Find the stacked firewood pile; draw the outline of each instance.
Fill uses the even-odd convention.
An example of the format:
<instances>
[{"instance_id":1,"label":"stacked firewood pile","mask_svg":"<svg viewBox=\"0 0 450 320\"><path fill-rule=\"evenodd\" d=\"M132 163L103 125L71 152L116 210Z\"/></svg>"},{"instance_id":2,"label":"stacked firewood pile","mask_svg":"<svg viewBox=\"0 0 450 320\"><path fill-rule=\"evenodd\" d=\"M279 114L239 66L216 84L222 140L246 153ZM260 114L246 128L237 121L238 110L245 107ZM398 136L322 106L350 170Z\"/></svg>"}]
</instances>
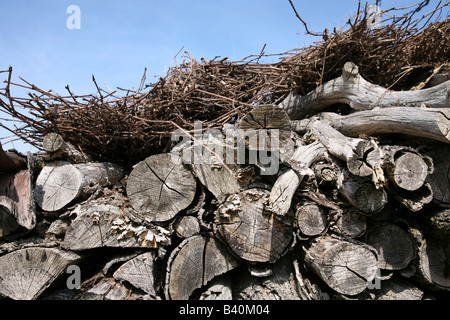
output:
<instances>
[{"instance_id":1,"label":"stacked firewood pile","mask_svg":"<svg viewBox=\"0 0 450 320\"><path fill-rule=\"evenodd\" d=\"M0 270L0 296L10 299L313 299L419 299L448 297L450 286L450 105L449 54L447 45L450 21L429 22L440 7L425 17L429 24L417 29L422 19L410 25L418 11L372 31L368 26L369 13L362 9L348 29L327 35L317 46L285 58L278 64L259 64L262 54L234 64L221 59L199 63L192 59L171 71L146 93L143 79L138 91L124 97L99 89L98 96L74 96L62 97L29 84L30 99L11 97L11 69L1 103L2 110L25 124L14 132L43 151L25 156L0 149ZM431 35L435 41L423 61L419 61L417 44ZM370 52L358 52L357 42ZM397 57L400 51L405 57L402 64ZM33 117L18 110L24 107ZM375 35L386 40L375 42ZM417 78L418 70L426 76Z\"/></svg>"}]
</instances>

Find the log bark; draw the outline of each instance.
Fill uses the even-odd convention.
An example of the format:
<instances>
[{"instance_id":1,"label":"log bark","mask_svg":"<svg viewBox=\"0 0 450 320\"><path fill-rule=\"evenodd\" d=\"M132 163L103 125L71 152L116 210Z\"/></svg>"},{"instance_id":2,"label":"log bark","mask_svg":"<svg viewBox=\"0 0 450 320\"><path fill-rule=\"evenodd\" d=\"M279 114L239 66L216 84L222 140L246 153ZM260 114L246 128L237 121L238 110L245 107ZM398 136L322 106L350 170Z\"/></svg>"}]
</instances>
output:
<instances>
[{"instance_id":1,"label":"log bark","mask_svg":"<svg viewBox=\"0 0 450 320\"><path fill-rule=\"evenodd\" d=\"M85 154L78 150L71 144L65 141L59 134L55 133L50 133L43 137L43 148L48 154L45 160L63 160L75 163L91 162L92 160L90 156Z\"/></svg>"},{"instance_id":2,"label":"log bark","mask_svg":"<svg viewBox=\"0 0 450 320\"><path fill-rule=\"evenodd\" d=\"M289 214L281 217L271 212L267 206L269 195L268 190L258 189L249 189L231 196L218 208L215 221L217 230L237 256L245 260L252 262L273 262L279 259L285 252L292 240L293 226L293 216Z\"/></svg>"},{"instance_id":3,"label":"log bark","mask_svg":"<svg viewBox=\"0 0 450 320\"><path fill-rule=\"evenodd\" d=\"M71 264L76 264L81 258L78 254L54 248L27 248L18 250L0 257L0 293L13 299L18 300L33 300L38 298L54 281L59 276L66 271L66 268Z\"/></svg>"},{"instance_id":4,"label":"log bark","mask_svg":"<svg viewBox=\"0 0 450 320\"><path fill-rule=\"evenodd\" d=\"M450 108L434 108L436 109L424 108L392 107L390 108L380 108L364 111L360 111L344 116L329 112L323 112L314 117L314 119L328 122L334 128L346 136L355 137L362 135L399 134L430 139L446 143L450 143ZM291 121L294 131L301 131L308 125L311 119Z\"/></svg>"},{"instance_id":5,"label":"log bark","mask_svg":"<svg viewBox=\"0 0 450 320\"><path fill-rule=\"evenodd\" d=\"M435 240L430 238L428 239L422 239L418 255L418 272L417 278L418 278L432 288L442 290L450 291L450 274L449 269L450 263L449 259L450 255L450 242L443 240Z\"/></svg>"},{"instance_id":6,"label":"log bark","mask_svg":"<svg viewBox=\"0 0 450 320\"><path fill-rule=\"evenodd\" d=\"M123 172L120 166L112 163L96 163L74 164L64 161L59 161L46 164L37 177L36 184L34 191L34 198L37 204L42 210L52 212L60 210L82 197L90 194L98 187L113 184L122 178Z\"/></svg>"},{"instance_id":7,"label":"log bark","mask_svg":"<svg viewBox=\"0 0 450 320\"><path fill-rule=\"evenodd\" d=\"M351 242L326 236L321 238L306 250L305 261L308 267L313 271L330 287L339 293L347 295L355 295L361 293L367 288L368 280L372 277L377 267L377 259L376 254L365 246L356 242Z\"/></svg>"},{"instance_id":8,"label":"log bark","mask_svg":"<svg viewBox=\"0 0 450 320\"><path fill-rule=\"evenodd\" d=\"M398 270L406 268L415 257L416 255L416 250L414 241L410 234L395 224L389 223L385 223L372 228L368 233L365 242L376 249L378 254L378 265L381 269L390 270Z\"/></svg>"},{"instance_id":9,"label":"log bark","mask_svg":"<svg viewBox=\"0 0 450 320\"><path fill-rule=\"evenodd\" d=\"M29 230L33 229L36 224L36 215L33 208L33 199L31 187L32 179L30 176L30 171L27 169L14 173L0 175L0 206L1 210L0 219L0 237L12 233L19 225Z\"/></svg>"},{"instance_id":10,"label":"log bark","mask_svg":"<svg viewBox=\"0 0 450 320\"><path fill-rule=\"evenodd\" d=\"M180 163L175 163L172 159L173 155L165 154L157 154L149 157L135 166L128 178L126 188L127 193L131 205L139 214L143 220L152 221L166 221L171 219L179 212L189 206L192 202L196 193L196 181L192 173L188 170Z\"/></svg>"},{"instance_id":11,"label":"log bark","mask_svg":"<svg viewBox=\"0 0 450 320\"><path fill-rule=\"evenodd\" d=\"M414 91L392 91L370 83L360 76L358 66L348 61L343 68L341 76L322 85L315 90L302 97L302 96L292 93L278 105L289 115L290 119L299 119L316 114L332 104L341 103L349 104L353 110L367 110L376 107L408 106L419 107L423 104L436 108L446 108L450 107L450 100L448 95L448 91L450 86L450 80L439 85L426 89Z\"/></svg>"},{"instance_id":12,"label":"log bark","mask_svg":"<svg viewBox=\"0 0 450 320\"><path fill-rule=\"evenodd\" d=\"M432 190L434 202L446 207L450 207L450 161L447 159L450 159L450 147L447 145L438 146L427 152L425 154L433 159L434 171L427 176L426 181L429 183Z\"/></svg>"},{"instance_id":13,"label":"log bark","mask_svg":"<svg viewBox=\"0 0 450 320\"><path fill-rule=\"evenodd\" d=\"M413 191L409 191L401 189L389 188L389 195L398 202L408 209L413 212L417 212L423 209L426 204L430 203L433 199L433 191L429 183L425 183L424 185L417 190Z\"/></svg>"},{"instance_id":14,"label":"log bark","mask_svg":"<svg viewBox=\"0 0 450 320\"><path fill-rule=\"evenodd\" d=\"M291 206L293 197L297 189L305 175L312 175L313 171L309 167L316 162L325 158L326 154L326 150L320 142L315 142L305 146L301 146L295 150L294 154L291 159L286 161L291 167L291 168L280 174L273 186L270 193L269 202L270 209L276 214L280 216L286 215Z\"/></svg>"},{"instance_id":15,"label":"log bark","mask_svg":"<svg viewBox=\"0 0 450 320\"><path fill-rule=\"evenodd\" d=\"M217 276L225 273L233 269L238 266L238 261L231 254L223 244L214 238L205 237L198 235L184 240L170 255L167 266L165 294L167 299L178 300L187 300L195 290L205 285Z\"/></svg>"},{"instance_id":16,"label":"log bark","mask_svg":"<svg viewBox=\"0 0 450 320\"><path fill-rule=\"evenodd\" d=\"M9 152L11 151L5 152L3 149L1 142L0 143L0 174L3 173L7 173L16 172L27 168L27 163L26 158L19 155L18 153L14 152Z\"/></svg>"},{"instance_id":17,"label":"log bark","mask_svg":"<svg viewBox=\"0 0 450 320\"><path fill-rule=\"evenodd\" d=\"M84 208L82 207L74 210L77 216L71 223L65 234L63 245L66 248L72 250L83 250L102 247L137 248L157 248L162 245L170 243L169 232L161 227L157 226L151 227L147 227L127 221L124 211L110 205L90 205Z\"/></svg>"}]
</instances>

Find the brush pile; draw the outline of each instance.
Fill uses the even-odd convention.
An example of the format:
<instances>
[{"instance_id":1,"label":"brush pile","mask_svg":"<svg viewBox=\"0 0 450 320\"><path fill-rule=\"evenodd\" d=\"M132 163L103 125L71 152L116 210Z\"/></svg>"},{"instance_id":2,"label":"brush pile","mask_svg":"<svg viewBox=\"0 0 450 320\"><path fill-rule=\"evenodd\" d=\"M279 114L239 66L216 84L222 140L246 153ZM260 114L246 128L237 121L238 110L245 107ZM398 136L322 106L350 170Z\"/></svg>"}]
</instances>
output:
<instances>
[{"instance_id":1,"label":"brush pile","mask_svg":"<svg viewBox=\"0 0 450 320\"><path fill-rule=\"evenodd\" d=\"M145 73L137 90L107 91L98 87L95 95L75 96L67 85L67 96L45 91L30 83L12 83L12 69L6 70L6 86L0 93L0 110L24 125L8 130L42 151L24 156L0 148L0 296L13 299L331 299L406 299L447 298L450 287L450 162L450 19L441 19L449 4L436 7L423 16L428 0L414 6L375 13L368 7L360 8L343 29L320 33L321 40L307 48L282 53L277 63L260 63L268 56L263 52L236 62L220 59L195 61L186 51L181 64L170 68L166 76L147 86ZM28 98L14 97L9 93L14 85L30 89Z\"/></svg>"}]
</instances>

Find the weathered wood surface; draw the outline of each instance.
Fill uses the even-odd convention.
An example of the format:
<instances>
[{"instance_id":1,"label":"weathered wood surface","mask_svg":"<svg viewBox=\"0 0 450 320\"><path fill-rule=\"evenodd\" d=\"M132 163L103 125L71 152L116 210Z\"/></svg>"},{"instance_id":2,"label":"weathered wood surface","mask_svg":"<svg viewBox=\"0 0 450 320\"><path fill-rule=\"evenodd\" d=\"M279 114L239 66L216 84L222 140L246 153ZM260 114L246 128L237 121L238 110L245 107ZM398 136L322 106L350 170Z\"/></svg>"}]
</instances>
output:
<instances>
[{"instance_id":1,"label":"weathered wood surface","mask_svg":"<svg viewBox=\"0 0 450 320\"><path fill-rule=\"evenodd\" d=\"M57 159L69 161L75 163L79 163L88 162L92 161L91 157L77 149L71 144L65 141L59 134L55 133L50 133L44 136L42 146L45 151L47 151L47 160L57 160Z\"/></svg>"},{"instance_id":2,"label":"weathered wood surface","mask_svg":"<svg viewBox=\"0 0 450 320\"><path fill-rule=\"evenodd\" d=\"M368 110L377 107L389 107L398 106L419 107L423 104L436 108L446 108L450 107L450 102L448 94L448 90L450 86L450 80L439 85L426 89L414 91L393 91L370 83L360 76L358 66L348 61L343 68L341 76L322 85L305 96L302 96L292 93L278 105L288 114L291 119L300 119L318 113L333 104L340 103L348 104L353 110Z\"/></svg>"},{"instance_id":3,"label":"weathered wood surface","mask_svg":"<svg viewBox=\"0 0 450 320\"><path fill-rule=\"evenodd\" d=\"M395 187L410 191L414 191L420 188L425 182L426 178L433 170L433 166L431 158L425 158L416 151L409 148L397 146L383 146L383 167L387 174L388 179Z\"/></svg>"},{"instance_id":4,"label":"weathered wood surface","mask_svg":"<svg viewBox=\"0 0 450 320\"><path fill-rule=\"evenodd\" d=\"M65 234L63 245L66 248L72 250L83 250L102 247L137 248L157 248L163 244L170 243L169 232L163 228L158 226L151 228L136 224L126 218L126 214L119 208L109 205L94 205L86 207L76 207L72 213L78 215L70 224Z\"/></svg>"},{"instance_id":5,"label":"weathered wood surface","mask_svg":"<svg viewBox=\"0 0 450 320\"><path fill-rule=\"evenodd\" d=\"M21 156L18 153L11 151L4 152L1 142L0 143L0 174L3 173L7 173L16 172L27 168L27 163L26 158Z\"/></svg>"},{"instance_id":6,"label":"weathered wood surface","mask_svg":"<svg viewBox=\"0 0 450 320\"><path fill-rule=\"evenodd\" d=\"M319 235L324 232L327 226L328 226L327 215L324 209L312 201L307 200L298 203L296 212L295 216L296 220L296 225L301 235L310 236L315 236Z\"/></svg>"},{"instance_id":7,"label":"weathered wood surface","mask_svg":"<svg viewBox=\"0 0 450 320\"><path fill-rule=\"evenodd\" d=\"M392 270L398 270L406 268L416 255L416 247L412 237L409 233L398 226L390 223L386 223L375 227L368 232L366 242L368 244L376 249L378 254L378 265L381 269Z\"/></svg>"},{"instance_id":8,"label":"weathered wood surface","mask_svg":"<svg viewBox=\"0 0 450 320\"><path fill-rule=\"evenodd\" d=\"M129 260L118 268L113 275L116 280L122 281L126 281L154 297L156 296L157 280L157 272L155 269L155 261L156 255L154 251L150 251L142 254L136 257Z\"/></svg>"},{"instance_id":9,"label":"weathered wood surface","mask_svg":"<svg viewBox=\"0 0 450 320\"><path fill-rule=\"evenodd\" d=\"M315 116L314 119L327 122L334 128L346 136L351 137L357 137L361 135L400 134L434 140L446 143L450 143L450 108L421 108L399 107L392 107L390 108L378 108L364 111L360 111L343 116L330 112L323 112ZM293 120L291 124L294 131L304 131L310 122L310 118L303 120Z\"/></svg>"},{"instance_id":10,"label":"weathered wood surface","mask_svg":"<svg viewBox=\"0 0 450 320\"><path fill-rule=\"evenodd\" d=\"M445 240L437 240L430 238L432 239L422 239L419 249L418 258L418 273L417 277L426 284L436 289L440 289L448 291L450 290L450 275L449 270L450 242Z\"/></svg>"},{"instance_id":11,"label":"weathered wood surface","mask_svg":"<svg viewBox=\"0 0 450 320\"><path fill-rule=\"evenodd\" d=\"M165 291L166 298L176 300L187 300L195 290L205 285L215 277L228 271L238 266L238 262L228 250L225 245L214 238L205 237L198 235L184 240L172 253L167 264L166 283Z\"/></svg>"},{"instance_id":12,"label":"weathered wood surface","mask_svg":"<svg viewBox=\"0 0 450 320\"><path fill-rule=\"evenodd\" d=\"M143 220L152 221L166 221L172 219L176 214L190 205L193 200L196 193L196 181L192 173L188 170L180 163L175 163L172 159L173 155L165 154L158 154L149 157L136 165L128 177L126 188L130 203L135 210L139 213Z\"/></svg>"},{"instance_id":13,"label":"weathered wood surface","mask_svg":"<svg viewBox=\"0 0 450 320\"><path fill-rule=\"evenodd\" d=\"M279 216L270 211L268 207L269 191L261 189L249 189L231 196L218 208L216 216L216 226L219 233L225 240L228 245L240 258L253 262L273 262L280 258L285 252L292 240L293 222L293 214L287 214L284 216Z\"/></svg>"},{"instance_id":14,"label":"weathered wood surface","mask_svg":"<svg viewBox=\"0 0 450 320\"><path fill-rule=\"evenodd\" d=\"M0 222L0 237L8 234L14 231L19 225L29 230L33 229L36 224L36 215L33 208L33 199L31 187L30 170L26 169L13 173L0 175L0 201L1 215Z\"/></svg>"},{"instance_id":15,"label":"weathered wood surface","mask_svg":"<svg viewBox=\"0 0 450 320\"><path fill-rule=\"evenodd\" d=\"M355 295L361 293L366 289L368 282L367 280L371 278L376 270L377 266L377 258L373 251L362 245L330 237L322 237L305 251L305 261L310 268L324 281L333 289L338 292L347 295Z\"/></svg>"},{"instance_id":16,"label":"weathered wood surface","mask_svg":"<svg viewBox=\"0 0 450 320\"><path fill-rule=\"evenodd\" d=\"M278 150L284 146L287 143L291 136L290 118L283 110L277 106L271 105L263 105L254 109L241 119L240 124L240 133L242 138L246 137L247 138L245 142L247 148L253 150Z\"/></svg>"},{"instance_id":17,"label":"weathered wood surface","mask_svg":"<svg viewBox=\"0 0 450 320\"><path fill-rule=\"evenodd\" d=\"M433 159L433 165L434 169L432 173L427 176L426 181L429 182L431 188L433 193L433 198L435 202L443 206L450 207L450 147L447 145L440 145L435 147L425 154Z\"/></svg>"},{"instance_id":18,"label":"weathered wood surface","mask_svg":"<svg viewBox=\"0 0 450 320\"><path fill-rule=\"evenodd\" d=\"M53 282L56 278L66 271L66 268L71 264L75 264L79 261L81 257L74 253L54 248L27 248L18 250L0 257L0 293L13 299L18 300L28 300L37 299Z\"/></svg>"},{"instance_id":19,"label":"weathered wood surface","mask_svg":"<svg viewBox=\"0 0 450 320\"><path fill-rule=\"evenodd\" d=\"M77 200L81 197L89 194L99 187L114 184L123 177L123 171L121 167L112 163L91 163L75 164L65 161L57 161L46 164L37 177L36 184L34 191L34 198L37 204L42 210L52 212L60 210Z\"/></svg>"},{"instance_id":20,"label":"weathered wood surface","mask_svg":"<svg viewBox=\"0 0 450 320\"><path fill-rule=\"evenodd\" d=\"M326 154L326 148L319 142L315 142L308 145L298 147L291 158L284 161L290 165L292 169L288 169L280 174L273 186L270 193L269 202L269 206L274 213L280 216L285 215L291 207L293 197L298 187L306 175L312 175L314 174L310 167L314 163L325 158Z\"/></svg>"}]
</instances>

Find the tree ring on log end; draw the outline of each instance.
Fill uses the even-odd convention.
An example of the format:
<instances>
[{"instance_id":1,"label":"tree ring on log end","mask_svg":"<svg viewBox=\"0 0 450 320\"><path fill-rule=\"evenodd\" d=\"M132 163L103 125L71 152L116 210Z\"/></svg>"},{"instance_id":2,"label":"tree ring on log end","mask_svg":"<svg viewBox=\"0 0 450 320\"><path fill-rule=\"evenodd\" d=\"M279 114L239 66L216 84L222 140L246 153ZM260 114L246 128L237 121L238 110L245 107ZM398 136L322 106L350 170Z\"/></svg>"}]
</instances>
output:
<instances>
[{"instance_id":1,"label":"tree ring on log end","mask_svg":"<svg viewBox=\"0 0 450 320\"><path fill-rule=\"evenodd\" d=\"M267 209L270 192L262 189L249 189L242 192L229 196L225 202L220 206L216 214L216 220L217 230L237 256L245 260L252 262L274 262L280 258L285 252L291 241L293 228L293 215L289 213L283 216L277 216Z\"/></svg>"}]
</instances>

